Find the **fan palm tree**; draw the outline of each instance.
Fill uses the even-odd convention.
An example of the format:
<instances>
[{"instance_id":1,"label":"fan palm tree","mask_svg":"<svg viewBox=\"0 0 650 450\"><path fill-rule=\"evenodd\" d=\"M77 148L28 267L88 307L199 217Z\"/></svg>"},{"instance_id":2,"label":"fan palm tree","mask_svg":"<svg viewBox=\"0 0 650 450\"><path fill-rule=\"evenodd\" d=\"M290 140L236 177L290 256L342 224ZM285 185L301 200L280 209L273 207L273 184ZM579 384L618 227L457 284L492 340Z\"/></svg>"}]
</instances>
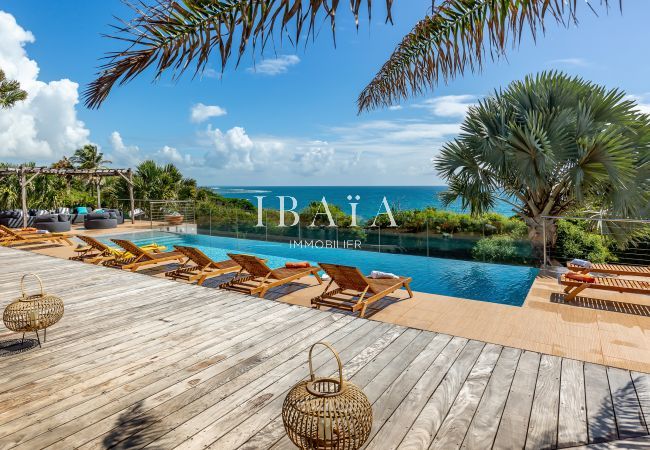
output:
<instances>
[{"instance_id":1,"label":"fan palm tree","mask_svg":"<svg viewBox=\"0 0 650 450\"><path fill-rule=\"evenodd\" d=\"M105 169L107 164L111 164L112 162L104 159L104 154L98 150L97 146L88 144L79 149L76 150L74 154L69 160L80 169ZM98 176L91 176L89 178L90 183L95 185L97 200L97 208L101 208L101 184L102 178Z\"/></svg>"},{"instance_id":2,"label":"fan palm tree","mask_svg":"<svg viewBox=\"0 0 650 450\"><path fill-rule=\"evenodd\" d=\"M545 225L547 240L552 244L555 239L554 221L543 216L559 216L578 207L597 210L601 216L638 217L650 202L650 117L639 112L635 103L627 98L621 90L610 90L578 78L555 72L545 72L510 84L506 89L484 99L476 107L471 107L462 125L459 137L445 145L434 163L438 172L450 187L443 195L443 201L448 204L458 199L476 215L490 210L498 199L508 202L528 226L531 240L538 250L543 244L543 229Z\"/></svg>"},{"instance_id":3,"label":"fan palm tree","mask_svg":"<svg viewBox=\"0 0 650 450\"><path fill-rule=\"evenodd\" d=\"M295 45L303 34L315 37L317 23L321 17L329 20L334 35L336 14L340 2L335 0L150 0L133 6L135 17L115 27L117 31L113 38L125 43L126 48L106 55L107 62L101 66L97 79L90 84L85 92L86 106L99 107L115 85L126 83L153 67L156 79L169 70L177 77L193 66L194 75L201 73L207 66L213 51L219 54L219 65L223 69L236 52L237 64L248 48L263 51L267 43L285 35ZM577 0L443 0L437 3L433 0L431 9L400 42L387 61L360 94L357 101L359 112L392 104L436 86L440 79L448 80L467 71L481 70L484 60L501 57L509 46L516 47L526 33L534 39L544 31L547 22L566 25L576 22ZM351 0L350 5L357 25L361 6L366 2L370 18L372 0ZM386 21L392 22L391 12L393 0L386 0ZM601 7L607 9L611 0L600 0Z\"/></svg>"},{"instance_id":4,"label":"fan palm tree","mask_svg":"<svg viewBox=\"0 0 650 450\"><path fill-rule=\"evenodd\" d=\"M18 81L12 80L7 80L4 72L0 68L0 108L7 109L15 105L14 104L27 98L27 92L21 89Z\"/></svg>"}]
</instances>

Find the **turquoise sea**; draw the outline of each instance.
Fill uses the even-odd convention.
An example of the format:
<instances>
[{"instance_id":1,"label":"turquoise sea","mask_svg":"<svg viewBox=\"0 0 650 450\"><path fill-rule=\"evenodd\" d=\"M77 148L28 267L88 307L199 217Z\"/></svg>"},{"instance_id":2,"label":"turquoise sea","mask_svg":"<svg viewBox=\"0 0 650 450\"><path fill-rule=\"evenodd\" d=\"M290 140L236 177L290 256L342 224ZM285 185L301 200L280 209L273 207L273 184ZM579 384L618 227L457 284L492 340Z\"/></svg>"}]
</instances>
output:
<instances>
[{"instance_id":1,"label":"turquoise sea","mask_svg":"<svg viewBox=\"0 0 650 450\"><path fill-rule=\"evenodd\" d=\"M445 208L439 198L439 194L445 190L446 186L254 186L211 186L216 192L226 197L247 199L258 205L255 196L264 196L264 208L270 208L279 209L279 201L277 196L294 196L298 202L298 211L305 207L312 201L320 201L324 196L328 203L341 207L348 215L350 211L348 196L352 196L352 202L358 203L357 210L357 216L367 219L376 215L382 204L382 200L385 196L391 208L404 210L409 209L422 209L428 206L458 212L469 212L462 209L459 201ZM498 202L492 211L509 216L513 215L512 206L504 202ZM289 198L285 202L285 207L291 207ZM360 200L355 200L358 195Z\"/></svg>"}]
</instances>

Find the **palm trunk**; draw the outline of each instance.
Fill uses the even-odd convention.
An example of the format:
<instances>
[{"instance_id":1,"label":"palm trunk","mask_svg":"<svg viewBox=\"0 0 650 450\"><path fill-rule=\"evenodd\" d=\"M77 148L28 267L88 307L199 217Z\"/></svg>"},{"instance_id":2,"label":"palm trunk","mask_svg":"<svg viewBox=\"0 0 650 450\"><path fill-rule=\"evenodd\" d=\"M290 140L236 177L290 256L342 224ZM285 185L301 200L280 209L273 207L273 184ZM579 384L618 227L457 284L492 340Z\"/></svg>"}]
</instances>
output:
<instances>
[{"instance_id":1,"label":"palm trunk","mask_svg":"<svg viewBox=\"0 0 650 450\"><path fill-rule=\"evenodd\" d=\"M97 206L97 209L101 209L101 195L100 184L98 181L96 184Z\"/></svg>"},{"instance_id":2,"label":"palm trunk","mask_svg":"<svg viewBox=\"0 0 650 450\"><path fill-rule=\"evenodd\" d=\"M541 261L544 261L544 245L546 240L546 252L548 256L549 249L554 246L557 238L557 225L553 219L545 219L540 216L533 216L531 217L525 217L524 220L528 228L528 236L531 243L532 244L533 256Z\"/></svg>"}]
</instances>

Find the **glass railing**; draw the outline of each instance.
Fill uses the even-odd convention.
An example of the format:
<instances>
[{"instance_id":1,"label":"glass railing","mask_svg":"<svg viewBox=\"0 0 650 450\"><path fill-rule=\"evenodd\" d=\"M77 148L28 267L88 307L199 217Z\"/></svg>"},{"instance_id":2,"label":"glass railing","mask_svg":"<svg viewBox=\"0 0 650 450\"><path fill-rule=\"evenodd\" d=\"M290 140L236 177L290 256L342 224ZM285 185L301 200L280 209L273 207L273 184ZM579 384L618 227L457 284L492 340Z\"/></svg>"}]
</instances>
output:
<instances>
[{"instance_id":1,"label":"glass railing","mask_svg":"<svg viewBox=\"0 0 650 450\"><path fill-rule=\"evenodd\" d=\"M197 210L196 215L197 230L199 234L286 243L296 246L333 247L357 250L423 256L488 261L514 264L539 265L539 259L533 256L532 246L527 239L520 237L513 237L509 230L501 230L486 220L481 224L475 224L472 230L451 227L433 220L425 220L415 228L398 222L396 227L381 226L371 227L366 226L350 227L311 226L311 219L302 218L296 225L280 227L277 222L277 214L269 214L265 211L262 217L263 226L259 226L258 219L255 213L248 214L236 209L219 208L206 211ZM476 252L480 241L487 239L492 242L496 236L504 239L489 245L500 247L508 246L509 250L504 257L494 258L489 251ZM287 225L293 221L292 217L287 219Z\"/></svg>"}]
</instances>

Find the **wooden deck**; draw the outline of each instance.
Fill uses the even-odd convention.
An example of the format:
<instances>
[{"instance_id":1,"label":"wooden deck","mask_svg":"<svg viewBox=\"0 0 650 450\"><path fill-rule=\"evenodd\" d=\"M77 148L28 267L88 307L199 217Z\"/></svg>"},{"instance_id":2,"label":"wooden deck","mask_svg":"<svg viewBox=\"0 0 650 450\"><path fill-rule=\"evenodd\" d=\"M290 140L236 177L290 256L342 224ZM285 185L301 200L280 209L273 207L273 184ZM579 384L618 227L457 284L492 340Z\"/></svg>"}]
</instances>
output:
<instances>
[{"instance_id":1,"label":"wooden deck","mask_svg":"<svg viewBox=\"0 0 650 450\"><path fill-rule=\"evenodd\" d=\"M4 305L17 296L19 276L32 270L42 277L49 292L63 296L67 308L63 319L49 330L45 346L18 353L7 342L21 337L0 327L0 448L55 448L202 448L225 449L292 448L284 433L279 411L288 388L307 376L306 351L311 343L326 339L338 350L345 365L345 376L364 389L373 405L374 423L368 449L537 448L571 447L607 442L592 448L649 448L648 427L650 420L650 376L548 355L332 313L100 267L0 247L0 297ZM334 374L335 365L326 351L317 351L314 364L320 374Z\"/></svg>"}]
</instances>

